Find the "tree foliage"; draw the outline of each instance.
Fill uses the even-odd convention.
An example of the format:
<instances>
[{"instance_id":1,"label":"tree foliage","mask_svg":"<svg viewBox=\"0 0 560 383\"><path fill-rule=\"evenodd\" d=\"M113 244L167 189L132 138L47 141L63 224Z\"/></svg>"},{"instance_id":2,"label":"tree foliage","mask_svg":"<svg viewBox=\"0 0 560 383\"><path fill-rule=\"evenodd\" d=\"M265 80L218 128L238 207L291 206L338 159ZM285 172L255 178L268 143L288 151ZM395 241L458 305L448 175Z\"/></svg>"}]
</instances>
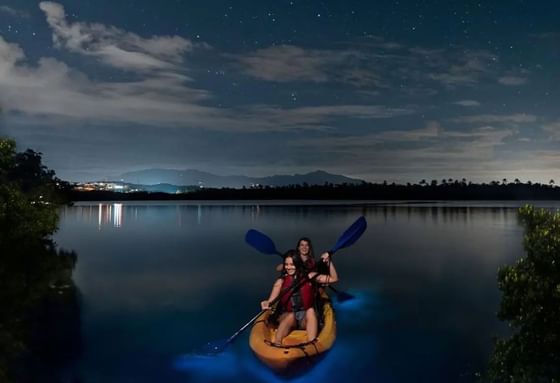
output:
<instances>
[{"instance_id":1,"label":"tree foliage","mask_svg":"<svg viewBox=\"0 0 560 383\"><path fill-rule=\"evenodd\" d=\"M1 238L34 237L44 238L56 231L58 218L57 212L60 205L63 201L61 197L60 188L64 183L57 179L54 172L43 165L41 161L41 154L29 149L21 153L16 153L16 146L14 141L0 138L0 228Z\"/></svg>"},{"instance_id":2,"label":"tree foliage","mask_svg":"<svg viewBox=\"0 0 560 383\"><path fill-rule=\"evenodd\" d=\"M508 321L513 334L507 339L498 340L490 365L490 379L495 382L527 383L560 382L560 213L525 206L519 210L519 217L525 228L524 245L527 254L514 264L500 269L498 275L499 289L504 292L498 316L501 320Z\"/></svg>"},{"instance_id":3,"label":"tree foliage","mask_svg":"<svg viewBox=\"0 0 560 383\"><path fill-rule=\"evenodd\" d=\"M14 141L0 138L0 382L58 381L56 375L59 367L78 355L80 347L79 324L79 311L76 288L71 278L76 261L76 253L58 250L50 236L57 228L58 210L62 201L60 194L60 181L56 179L54 172L42 165L41 154L29 149L21 153L16 152L16 145Z\"/></svg>"}]
</instances>

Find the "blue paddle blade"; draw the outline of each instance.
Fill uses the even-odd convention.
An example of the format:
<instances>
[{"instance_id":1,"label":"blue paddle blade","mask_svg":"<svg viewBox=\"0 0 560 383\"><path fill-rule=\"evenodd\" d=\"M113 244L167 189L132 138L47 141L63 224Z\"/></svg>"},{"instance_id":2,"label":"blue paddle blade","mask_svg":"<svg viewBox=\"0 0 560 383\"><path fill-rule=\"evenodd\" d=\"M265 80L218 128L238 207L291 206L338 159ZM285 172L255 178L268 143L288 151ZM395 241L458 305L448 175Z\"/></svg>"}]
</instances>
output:
<instances>
[{"instance_id":1,"label":"blue paddle blade","mask_svg":"<svg viewBox=\"0 0 560 383\"><path fill-rule=\"evenodd\" d=\"M367 227L367 223L365 217L362 216L355 221L339 238L334 246L330 251L332 253L349 246L356 242L361 236Z\"/></svg>"},{"instance_id":2,"label":"blue paddle blade","mask_svg":"<svg viewBox=\"0 0 560 383\"><path fill-rule=\"evenodd\" d=\"M341 303L351 300L355 298L354 296L346 292L338 290L331 285L329 285L329 287L336 295L336 300Z\"/></svg>"},{"instance_id":3,"label":"blue paddle blade","mask_svg":"<svg viewBox=\"0 0 560 383\"><path fill-rule=\"evenodd\" d=\"M276 248L274 242L269 237L262 233L253 229L247 231L245 238L245 241L250 245L259 251L266 254L272 254L281 255Z\"/></svg>"}]
</instances>

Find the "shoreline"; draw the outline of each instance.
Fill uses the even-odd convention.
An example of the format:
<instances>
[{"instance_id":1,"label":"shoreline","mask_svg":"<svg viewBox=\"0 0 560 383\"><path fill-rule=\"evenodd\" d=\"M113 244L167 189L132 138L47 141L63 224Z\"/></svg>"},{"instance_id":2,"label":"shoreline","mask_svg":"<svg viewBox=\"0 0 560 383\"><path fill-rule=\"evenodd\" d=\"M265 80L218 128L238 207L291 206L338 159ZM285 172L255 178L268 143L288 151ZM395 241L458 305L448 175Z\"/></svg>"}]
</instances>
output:
<instances>
[{"instance_id":1,"label":"shoreline","mask_svg":"<svg viewBox=\"0 0 560 383\"><path fill-rule=\"evenodd\" d=\"M397 207L420 208L425 207L474 208L508 208L517 209L527 204L539 207L560 208L560 200L230 200L159 200L155 199L141 200L123 200L114 199L110 200L82 201L73 201L71 206L79 207L112 204L120 204L126 206L226 206L269 207L292 207L290 206L312 207Z\"/></svg>"}]
</instances>

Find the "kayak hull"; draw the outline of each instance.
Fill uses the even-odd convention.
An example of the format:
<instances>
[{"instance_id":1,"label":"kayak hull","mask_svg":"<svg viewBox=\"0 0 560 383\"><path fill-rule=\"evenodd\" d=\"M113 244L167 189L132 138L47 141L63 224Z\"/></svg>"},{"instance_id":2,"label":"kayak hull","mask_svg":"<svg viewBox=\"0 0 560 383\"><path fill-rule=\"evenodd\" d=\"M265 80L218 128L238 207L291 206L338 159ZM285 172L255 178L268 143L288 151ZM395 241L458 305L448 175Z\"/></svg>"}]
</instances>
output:
<instances>
[{"instance_id":1,"label":"kayak hull","mask_svg":"<svg viewBox=\"0 0 560 383\"><path fill-rule=\"evenodd\" d=\"M311 366L327 352L333 345L336 338L336 324L334 311L330 300L324 291L320 297L322 304L323 325L316 339L311 342L307 342L307 335L305 330L293 330L289 335L284 338L282 346L276 346L272 344L276 330L274 326L268 323L268 319L271 313L268 311L264 312L256 321L252 328L249 339L250 347L259 360L275 372L282 375L291 375Z\"/></svg>"}]
</instances>

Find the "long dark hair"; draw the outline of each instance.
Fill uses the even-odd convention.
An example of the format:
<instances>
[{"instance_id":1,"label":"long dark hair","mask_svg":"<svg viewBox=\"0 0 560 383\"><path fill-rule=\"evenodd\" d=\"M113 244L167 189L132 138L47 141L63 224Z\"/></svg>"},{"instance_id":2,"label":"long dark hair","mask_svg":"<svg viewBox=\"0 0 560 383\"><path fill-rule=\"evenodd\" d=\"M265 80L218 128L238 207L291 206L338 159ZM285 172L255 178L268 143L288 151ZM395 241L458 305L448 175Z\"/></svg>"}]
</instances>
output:
<instances>
[{"instance_id":1,"label":"long dark hair","mask_svg":"<svg viewBox=\"0 0 560 383\"><path fill-rule=\"evenodd\" d=\"M303 262L299 256L299 252L294 249L290 249L283 254L283 267L282 274L286 276L285 265L285 261L287 257L291 257L293 261L295 267L296 273L297 276L301 275L305 273L305 268Z\"/></svg>"},{"instance_id":2,"label":"long dark hair","mask_svg":"<svg viewBox=\"0 0 560 383\"><path fill-rule=\"evenodd\" d=\"M299 251L299 247L302 241L304 241L308 243L309 247L309 252L308 254L309 258L314 259L314 253L313 246L311 240L307 237L302 237L298 240L297 244L296 249L298 257L301 261L301 255Z\"/></svg>"}]
</instances>

